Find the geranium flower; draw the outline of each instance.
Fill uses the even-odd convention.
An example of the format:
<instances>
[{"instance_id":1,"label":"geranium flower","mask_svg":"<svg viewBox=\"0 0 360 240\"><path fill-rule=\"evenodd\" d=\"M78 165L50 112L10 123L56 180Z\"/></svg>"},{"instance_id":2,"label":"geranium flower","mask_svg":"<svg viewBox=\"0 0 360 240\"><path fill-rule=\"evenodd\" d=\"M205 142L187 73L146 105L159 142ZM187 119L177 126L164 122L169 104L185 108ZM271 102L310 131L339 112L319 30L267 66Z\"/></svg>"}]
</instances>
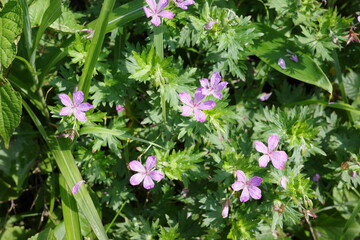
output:
<instances>
[{"instance_id":1,"label":"geranium flower","mask_svg":"<svg viewBox=\"0 0 360 240\"><path fill-rule=\"evenodd\" d=\"M205 96L200 92L202 91L196 91L195 94L194 99L193 101L189 93L185 92L180 93L179 96L181 102L185 104L185 106L182 106L182 115L185 116L190 116L193 112L196 120L203 123L206 119L206 115L200 110L209 110L215 107L215 102L210 100L209 101L201 102Z\"/></svg>"},{"instance_id":2,"label":"geranium flower","mask_svg":"<svg viewBox=\"0 0 360 240\"><path fill-rule=\"evenodd\" d=\"M285 189L287 189L288 178L286 176L282 176L280 180L280 185Z\"/></svg>"},{"instance_id":3,"label":"geranium flower","mask_svg":"<svg viewBox=\"0 0 360 240\"><path fill-rule=\"evenodd\" d=\"M217 23L218 23L218 21L214 21L210 20L207 24L204 25L204 28L208 30L211 29L212 29L213 25Z\"/></svg>"},{"instance_id":4,"label":"geranium flower","mask_svg":"<svg viewBox=\"0 0 360 240\"><path fill-rule=\"evenodd\" d=\"M152 23L156 26L159 26L161 22L160 17L171 19L175 16L174 15L171 11L166 10L162 10L167 6L168 6L169 0L159 0L158 5L155 0L146 0L147 4L149 5L150 9L146 7L143 7L145 14L147 18L152 17L151 22Z\"/></svg>"},{"instance_id":5,"label":"geranium flower","mask_svg":"<svg viewBox=\"0 0 360 240\"><path fill-rule=\"evenodd\" d=\"M66 105L61 110L59 114L63 116L65 115L69 115L73 113L78 120L83 122L86 121L85 111L87 111L94 107L90 104L86 102L84 103L83 104L84 99L84 95L82 91L78 91L73 93L73 102L67 94L60 94L59 97L63 105Z\"/></svg>"},{"instance_id":6,"label":"geranium flower","mask_svg":"<svg viewBox=\"0 0 360 240\"><path fill-rule=\"evenodd\" d=\"M272 92L268 93L264 93L260 94L261 95L257 98L261 101L265 101L269 99L272 94Z\"/></svg>"},{"instance_id":7,"label":"geranium flower","mask_svg":"<svg viewBox=\"0 0 360 240\"><path fill-rule=\"evenodd\" d=\"M77 182L72 189L72 194L76 194L78 192L79 188L83 182L84 184L85 182L86 181L82 180L78 182Z\"/></svg>"},{"instance_id":8,"label":"geranium flower","mask_svg":"<svg viewBox=\"0 0 360 240\"><path fill-rule=\"evenodd\" d=\"M257 151L264 154L264 155L259 158L259 166L262 167L266 167L269 161L271 160L275 168L279 169L283 169L287 160L288 157L285 151L275 151L273 150L277 147L279 140L279 139L277 135L271 135L268 139L268 147L265 146L262 142L258 141L254 141L254 144Z\"/></svg>"},{"instance_id":9,"label":"geranium flower","mask_svg":"<svg viewBox=\"0 0 360 240\"><path fill-rule=\"evenodd\" d=\"M348 37L348 41L347 41L346 45L350 44L352 42L360 43L360 40L358 36L359 34L355 32L353 31L355 30L350 29L349 32L349 34L345 36Z\"/></svg>"},{"instance_id":10,"label":"geranium flower","mask_svg":"<svg viewBox=\"0 0 360 240\"><path fill-rule=\"evenodd\" d=\"M121 105L116 105L116 111L118 112L122 112L124 109L125 111L125 107Z\"/></svg>"},{"instance_id":11,"label":"geranium flower","mask_svg":"<svg viewBox=\"0 0 360 240\"><path fill-rule=\"evenodd\" d=\"M178 7L183 9L186 10L188 5L191 5L195 3L195 1L191 0L174 0L175 3Z\"/></svg>"},{"instance_id":12,"label":"geranium flower","mask_svg":"<svg viewBox=\"0 0 360 240\"><path fill-rule=\"evenodd\" d=\"M131 170L139 172L130 177L130 184L134 186L140 184L143 180L143 186L145 189L149 189L153 188L155 184L154 184L153 180L158 181L160 181L164 176L160 171L154 170L152 169L154 168L156 164L156 160L155 156L149 156L146 161L146 163L145 167L138 161L134 160L129 163L129 166Z\"/></svg>"},{"instance_id":13,"label":"geranium flower","mask_svg":"<svg viewBox=\"0 0 360 240\"><path fill-rule=\"evenodd\" d=\"M223 204L222 209L222 216L223 218L227 218L228 216L230 205L230 199L226 198Z\"/></svg>"},{"instance_id":14,"label":"geranium flower","mask_svg":"<svg viewBox=\"0 0 360 240\"><path fill-rule=\"evenodd\" d=\"M278 63L278 64L282 69L286 69L286 64L283 58L279 58Z\"/></svg>"},{"instance_id":15,"label":"geranium flower","mask_svg":"<svg viewBox=\"0 0 360 240\"><path fill-rule=\"evenodd\" d=\"M358 16L357 19L360 24L360 16Z\"/></svg>"},{"instance_id":16,"label":"geranium flower","mask_svg":"<svg viewBox=\"0 0 360 240\"><path fill-rule=\"evenodd\" d=\"M237 180L232 185L233 190L236 191L243 190L241 194L240 199L241 202L245 202L249 200L251 198L250 197L257 200L261 198L261 191L258 187L261 183L262 182L262 178L257 176L252 177L249 181L246 181L246 176L243 171L239 170L236 171Z\"/></svg>"},{"instance_id":17,"label":"geranium flower","mask_svg":"<svg viewBox=\"0 0 360 240\"><path fill-rule=\"evenodd\" d=\"M199 80L202 87L198 88L197 91L201 91L203 95L207 96L212 95L216 98L218 99L222 99L222 93L218 92L222 90L227 86L228 82L225 81L220 83L221 79L221 77L219 73L218 72L214 72L209 83L209 80L205 78Z\"/></svg>"}]
</instances>

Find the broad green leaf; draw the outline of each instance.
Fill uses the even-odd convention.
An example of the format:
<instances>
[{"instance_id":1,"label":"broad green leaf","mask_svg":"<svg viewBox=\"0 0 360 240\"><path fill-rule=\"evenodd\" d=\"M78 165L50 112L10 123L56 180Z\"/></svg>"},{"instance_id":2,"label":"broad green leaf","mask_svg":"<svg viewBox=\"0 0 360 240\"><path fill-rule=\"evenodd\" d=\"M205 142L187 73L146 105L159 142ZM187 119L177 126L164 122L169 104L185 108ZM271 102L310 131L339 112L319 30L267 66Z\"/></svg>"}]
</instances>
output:
<instances>
[{"instance_id":1,"label":"broad green leaf","mask_svg":"<svg viewBox=\"0 0 360 240\"><path fill-rule=\"evenodd\" d=\"M333 89L331 83L319 66L315 63L311 57L301 52L301 48L297 46L286 38L283 34L263 24L258 24L256 24L257 30L265 34L262 38L254 40L255 43L252 49L255 55L275 69L280 72L295 79L320 87L327 91L331 94ZM286 51L289 50L297 55L299 60L297 63L290 60L288 56L285 55L290 54ZM277 63L278 63L279 58L283 58L286 64L286 69L282 69Z\"/></svg>"},{"instance_id":2,"label":"broad green leaf","mask_svg":"<svg viewBox=\"0 0 360 240\"><path fill-rule=\"evenodd\" d=\"M10 83L6 82L2 82L0 77L0 136L2 137L5 147L8 148L11 135L20 122L21 116L21 109L22 111L21 102L21 98L20 94L14 91Z\"/></svg>"},{"instance_id":3,"label":"broad green leaf","mask_svg":"<svg viewBox=\"0 0 360 240\"><path fill-rule=\"evenodd\" d=\"M123 26L125 24L142 16L144 16L143 5L144 7L144 1L142 0L134 0L119 7L115 9L109 14L108 23L107 27L106 28L106 32L109 32L115 29L115 28ZM97 20L94 21L90 23L85 27L94 29L96 24Z\"/></svg>"},{"instance_id":4,"label":"broad green leaf","mask_svg":"<svg viewBox=\"0 0 360 240\"><path fill-rule=\"evenodd\" d=\"M60 192L62 203L62 209L65 227L66 231L66 235L67 239L81 239L81 234L80 227L78 210L75 199L74 199L72 195L70 194L71 190L66 184L64 177L60 174L59 178Z\"/></svg>"},{"instance_id":5,"label":"broad green leaf","mask_svg":"<svg viewBox=\"0 0 360 240\"><path fill-rule=\"evenodd\" d=\"M23 20L22 15L22 9L20 5L17 1L9 1L4 8L0 13L0 68L2 64L6 68L9 66L15 57L16 53L16 48L15 41L17 36L21 33Z\"/></svg>"}]
</instances>

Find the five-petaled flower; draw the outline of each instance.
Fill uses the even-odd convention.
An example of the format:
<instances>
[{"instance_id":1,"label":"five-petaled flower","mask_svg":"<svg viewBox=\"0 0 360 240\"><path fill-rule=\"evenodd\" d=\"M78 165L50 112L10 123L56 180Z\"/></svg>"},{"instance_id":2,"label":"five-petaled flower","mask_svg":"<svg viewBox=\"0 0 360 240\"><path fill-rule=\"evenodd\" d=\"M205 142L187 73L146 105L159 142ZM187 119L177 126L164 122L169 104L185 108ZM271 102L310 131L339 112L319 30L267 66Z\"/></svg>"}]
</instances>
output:
<instances>
[{"instance_id":1,"label":"five-petaled flower","mask_svg":"<svg viewBox=\"0 0 360 240\"><path fill-rule=\"evenodd\" d=\"M166 10L162 10L169 4L169 0L159 0L159 2L157 4L155 0L146 0L147 4L149 5L150 9L146 7L143 7L145 14L147 18L152 17L151 22L152 23L156 26L159 26L161 22L160 17L171 19L175 16L174 15L171 11Z\"/></svg>"},{"instance_id":2,"label":"five-petaled flower","mask_svg":"<svg viewBox=\"0 0 360 240\"><path fill-rule=\"evenodd\" d=\"M186 10L188 5L191 5L195 3L195 1L193 0L174 0L175 3L178 7L183 9Z\"/></svg>"},{"instance_id":3,"label":"five-petaled flower","mask_svg":"<svg viewBox=\"0 0 360 240\"><path fill-rule=\"evenodd\" d=\"M258 199L262 198L261 191L258 187L261 183L262 182L262 178L257 176L252 177L249 181L246 180L246 176L243 171L239 170L236 171L237 180L232 185L232 189L235 191L243 190L241 194L240 199L241 202L245 202L249 200L250 196L254 199L258 200Z\"/></svg>"},{"instance_id":4,"label":"five-petaled flower","mask_svg":"<svg viewBox=\"0 0 360 240\"><path fill-rule=\"evenodd\" d=\"M214 72L209 83L209 80L205 78L199 80L202 87L198 88L197 91L201 91L203 95L207 96L212 95L216 98L218 99L222 99L222 93L218 92L224 89L227 85L229 83L225 81L223 82L219 82L221 81L221 77L219 73L218 72Z\"/></svg>"},{"instance_id":5,"label":"five-petaled flower","mask_svg":"<svg viewBox=\"0 0 360 240\"><path fill-rule=\"evenodd\" d=\"M185 116L190 116L193 112L195 116L196 121L203 122L206 120L206 114L200 110L209 110L215 107L215 102L210 100L208 101L201 102L205 96L200 92L202 91L196 91L195 94L194 99L193 101L189 93L185 92L180 93L179 96L181 102L185 104L182 108L182 115Z\"/></svg>"},{"instance_id":6,"label":"five-petaled flower","mask_svg":"<svg viewBox=\"0 0 360 240\"><path fill-rule=\"evenodd\" d=\"M254 144L257 151L264 154L264 155L259 158L259 166L262 167L266 167L269 161L271 160L275 168L279 169L283 169L285 166L285 162L287 161L288 157L285 151L275 151L273 150L277 147L279 140L279 139L277 135L271 135L268 139L268 147L265 146L262 142L258 141L254 141Z\"/></svg>"},{"instance_id":7,"label":"five-petaled flower","mask_svg":"<svg viewBox=\"0 0 360 240\"><path fill-rule=\"evenodd\" d=\"M78 120L83 122L86 121L85 111L87 111L94 107L90 104L86 102L83 103L84 99L84 95L82 91L77 91L73 93L73 102L67 94L60 94L59 97L63 105L66 105L61 110L59 114L63 116L65 115L69 115L73 113L74 113L74 115Z\"/></svg>"},{"instance_id":8,"label":"five-petaled flower","mask_svg":"<svg viewBox=\"0 0 360 240\"><path fill-rule=\"evenodd\" d=\"M143 186L145 189L149 189L153 188L155 184L154 184L153 180L158 181L160 181L164 176L160 171L154 170L152 169L154 168L156 164L156 160L155 156L149 156L146 161L146 163L145 167L138 161L134 160L129 163L129 166L131 170L139 172L130 177L130 184L134 186L140 184L143 180Z\"/></svg>"}]
</instances>

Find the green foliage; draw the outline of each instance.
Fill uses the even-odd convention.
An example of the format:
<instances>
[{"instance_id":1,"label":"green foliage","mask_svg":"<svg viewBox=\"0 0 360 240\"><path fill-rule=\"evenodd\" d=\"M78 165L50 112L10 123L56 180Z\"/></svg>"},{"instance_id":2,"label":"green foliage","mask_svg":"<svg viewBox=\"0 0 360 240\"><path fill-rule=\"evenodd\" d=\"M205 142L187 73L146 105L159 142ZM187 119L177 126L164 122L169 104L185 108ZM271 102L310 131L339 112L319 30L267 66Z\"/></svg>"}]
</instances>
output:
<instances>
[{"instance_id":1,"label":"green foliage","mask_svg":"<svg viewBox=\"0 0 360 240\"><path fill-rule=\"evenodd\" d=\"M16 55L16 44L15 44L17 36L21 33L23 21L23 12L20 3L14 0L12 1L8 1L4 8L1 10L0 15L0 67L3 66L6 68L11 64Z\"/></svg>"},{"instance_id":2,"label":"green foliage","mask_svg":"<svg viewBox=\"0 0 360 240\"><path fill-rule=\"evenodd\" d=\"M16 127L20 124L21 114L21 97L19 93L15 92L9 82L5 81L0 78L0 135L6 148L8 148L9 144L10 138Z\"/></svg>"}]
</instances>

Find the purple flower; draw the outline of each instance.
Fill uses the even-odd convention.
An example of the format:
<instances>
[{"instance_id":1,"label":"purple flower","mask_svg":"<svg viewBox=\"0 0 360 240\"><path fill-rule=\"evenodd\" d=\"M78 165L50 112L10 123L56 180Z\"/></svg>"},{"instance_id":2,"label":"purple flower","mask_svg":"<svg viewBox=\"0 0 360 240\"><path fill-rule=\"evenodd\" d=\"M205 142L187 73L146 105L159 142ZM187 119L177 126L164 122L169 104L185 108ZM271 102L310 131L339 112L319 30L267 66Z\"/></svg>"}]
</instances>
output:
<instances>
[{"instance_id":1,"label":"purple flower","mask_svg":"<svg viewBox=\"0 0 360 240\"><path fill-rule=\"evenodd\" d=\"M257 98L261 101L265 101L269 99L272 94L272 92L268 93L263 93Z\"/></svg>"},{"instance_id":2,"label":"purple flower","mask_svg":"<svg viewBox=\"0 0 360 240\"><path fill-rule=\"evenodd\" d=\"M146 7L143 7L145 14L147 18L152 17L151 22L152 23L156 26L159 26L161 23L160 17L171 19L175 16L174 15L171 11L166 10L162 10L167 6L168 6L169 0L159 0L158 5L155 0L146 0L147 4L149 5L150 9Z\"/></svg>"},{"instance_id":3,"label":"purple flower","mask_svg":"<svg viewBox=\"0 0 360 240\"><path fill-rule=\"evenodd\" d=\"M212 29L213 25L217 23L218 23L218 21L214 21L210 20L207 24L204 25L204 28L208 30L211 29Z\"/></svg>"},{"instance_id":4,"label":"purple flower","mask_svg":"<svg viewBox=\"0 0 360 240\"><path fill-rule=\"evenodd\" d=\"M246 177L243 171L237 169L236 173L237 177L237 181L235 181L232 185L233 190L236 191L243 190L240 199L241 202L245 202L249 200L251 195L252 198L257 200L261 198L261 191L258 187L261 183L262 182L262 178L257 176L252 177L249 181L246 181Z\"/></svg>"},{"instance_id":5,"label":"purple flower","mask_svg":"<svg viewBox=\"0 0 360 240\"><path fill-rule=\"evenodd\" d=\"M73 102L68 95L64 94L60 94L59 97L63 105L66 105L61 110L59 114L63 116L65 115L69 115L73 113L78 120L83 122L86 121L85 111L87 111L94 107L93 106L87 102L83 103L84 97L84 95L82 91L78 91L73 93Z\"/></svg>"},{"instance_id":6,"label":"purple flower","mask_svg":"<svg viewBox=\"0 0 360 240\"><path fill-rule=\"evenodd\" d=\"M289 50L285 50L290 54L285 55L289 57L291 61L293 61L297 63L298 61L298 56Z\"/></svg>"},{"instance_id":7,"label":"purple flower","mask_svg":"<svg viewBox=\"0 0 360 240\"><path fill-rule=\"evenodd\" d=\"M227 85L229 83L225 81L223 82L219 82L221 81L221 77L219 73L218 72L214 72L209 83L209 80L205 78L199 80L202 87L198 88L197 91L201 91L203 95L207 96L212 95L216 98L218 99L222 99L222 93L218 92L224 89Z\"/></svg>"},{"instance_id":8,"label":"purple flower","mask_svg":"<svg viewBox=\"0 0 360 240\"><path fill-rule=\"evenodd\" d=\"M223 218L227 218L228 216L230 204L230 200L227 198L226 198L223 204L222 209L222 216Z\"/></svg>"},{"instance_id":9,"label":"purple flower","mask_svg":"<svg viewBox=\"0 0 360 240\"><path fill-rule=\"evenodd\" d=\"M158 181L160 181L164 176L160 171L154 170L152 169L154 168L156 164L156 160L155 156L149 156L146 161L146 163L145 167L138 161L134 160L129 163L130 169L134 171L139 172L130 177L130 184L134 186L140 184L143 180L143 185L145 189L150 189L154 187L154 183L153 180Z\"/></svg>"},{"instance_id":10,"label":"purple flower","mask_svg":"<svg viewBox=\"0 0 360 240\"><path fill-rule=\"evenodd\" d=\"M118 112L122 112L124 109L125 111L125 107L121 105L116 105L116 111Z\"/></svg>"},{"instance_id":11,"label":"purple flower","mask_svg":"<svg viewBox=\"0 0 360 240\"><path fill-rule=\"evenodd\" d=\"M200 92L202 91L196 91L195 94L194 99L193 101L189 93L185 92L180 93L179 96L181 102L185 104L182 108L182 115L185 116L190 116L194 111L195 119L200 122L204 122L206 119L206 115L200 110L209 110L215 107L215 102L210 100L209 101L201 102L205 96Z\"/></svg>"},{"instance_id":12,"label":"purple flower","mask_svg":"<svg viewBox=\"0 0 360 240\"><path fill-rule=\"evenodd\" d=\"M360 16L357 17L358 22L360 22Z\"/></svg>"},{"instance_id":13,"label":"purple flower","mask_svg":"<svg viewBox=\"0 0 360 240\"><path fill-rule=\"evenodd\" d=\"M274 167L278 169L283 169L285 166L285 161L286 163L288 157L285 151L275 151L273 150L277 147L279 140L279 139L277 135L271 135L268 139L268 147L265 146L262 142L258 141L254 141L254 144L257 151L264 154L264 155L259 158L259 166L262 167L266 167L269 161L271 160Z\"/></svg>"},{"instance_id":14,"label":"purple flower","mask_svg":"<svg viewBox=\"0 0 360 240\"><path fill-rule=\"evenodd\" d=\"M78 182L77 182L72 189L72 194L76 194L78 192L79 188L83 182L84 184L85 182L86 181L82 180Z\"/></svg>"},{"instance_id":15,"label":"purple flower","mask_svg":"<svg viewBox=\"0 0 360 240\"><path fill-rule=\"evenodd\" d=\"M317 174L314 174L313 178L312 178L314 182L318 182L320 179L320 174L316 173Z\"/></svg>"},{"instance_id":16,"label":"purple flower","mask_svg":"<svg viewBox=\"0 0 360 240\"><path fill-rule=\"evenodd\" d=\"M279 58L278 63L278 64L282 69L286 69L286 64L283 58Z\"/></svg>"},{"instance_id":17,"label":"purple flower","mask_svg":"<svg viewBox=\"0 0 360 240\"><path fill-rule=\"evenodd\" d=\"M195 1L191 0L174 0L175 3L178 7L183 9L186 10L188 5L191 5L195 3Z\"/></svg>"}]
</instances>

